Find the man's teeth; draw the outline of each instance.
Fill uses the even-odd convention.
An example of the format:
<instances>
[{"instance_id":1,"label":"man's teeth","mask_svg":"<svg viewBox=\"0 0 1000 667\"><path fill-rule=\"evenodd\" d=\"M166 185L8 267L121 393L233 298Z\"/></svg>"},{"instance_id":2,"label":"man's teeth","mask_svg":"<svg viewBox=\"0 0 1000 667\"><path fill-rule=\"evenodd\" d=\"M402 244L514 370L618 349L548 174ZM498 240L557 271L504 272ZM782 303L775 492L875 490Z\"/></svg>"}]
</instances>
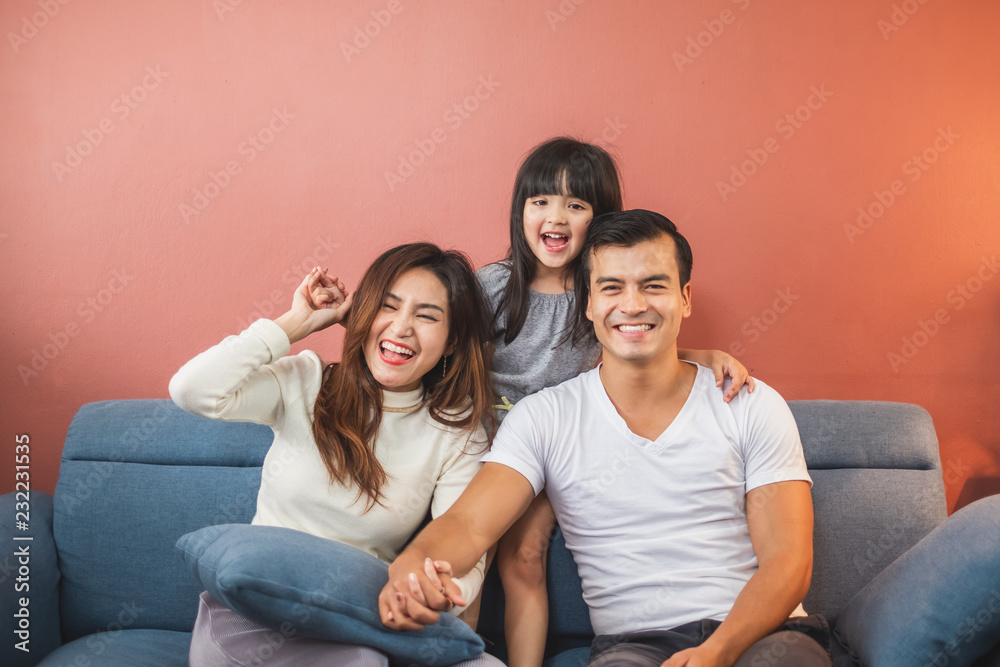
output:
<instances>
[{"instance_id":1,"label":"man's teeth","mask_svg":"<svg viewBox=\"0 0 1000 667\"><path fill-rule=\"evenodd\" d=\"M629 332L634 332L645 331L651 329L651 325L647 324L640 324L638 325L620 325L617 327L620 331L628 333Z\"/></svg>"},{"instance_id":2,"label":"man's teeth","mask_svg":"<svg viewBox=\"0 0 1000 667\"><path fill-rule=\"evenodd\" d=\"M386 341L382 343L383 349L397 353L402 354L409 356L413 356L413 351Z\"/></svg>"}]
</instances>

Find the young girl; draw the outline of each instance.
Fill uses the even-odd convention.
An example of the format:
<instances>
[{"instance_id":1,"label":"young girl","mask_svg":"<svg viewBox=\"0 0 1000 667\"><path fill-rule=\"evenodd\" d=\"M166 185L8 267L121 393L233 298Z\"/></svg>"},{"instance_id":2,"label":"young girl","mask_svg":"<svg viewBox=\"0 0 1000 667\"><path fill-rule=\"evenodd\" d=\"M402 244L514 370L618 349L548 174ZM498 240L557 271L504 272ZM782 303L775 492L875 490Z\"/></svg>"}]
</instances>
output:
<instances>
[{"instance_id":1,"label":"young girl","mask_svg":"<svg viewBox=\"0 0 1000 667\"><path fill-rule=\"evenodd\" d=\"M373 263L351 297L342 283L315 268L295 290L291 310L275 320L258 320L238 336L232 336L187 363L170 381L170 394L177 404L189 412L215 419L264 423L273 428L276 437L266 456L253 524L292 528L350 545L391 563L429 511L437 517L458 497L476 472L488 441L483 424L490 425L494 399L489 376L489 308L465 256L420 242L391 249ZM239 659L265 643L269 630L226 608L203 592L190 649L191 666L245 664ZM268 665L337 664L388 666L387 657L371 648L293 637L276 650ZM338 322L346 326L341 364L327 365L312 351L288 357L289 345ZM475 599L483 579L483 562L458 582L465 600ZM497 659L485 656L461 665L499 665Z\"/></svg>"},{"instance_id":2,"label":"young girl","mask_svg":"<svg viewBox=\"0 0 1000 667\"><path fill-rule=\"evenodd\" d=\"M573 343L569 337L576 315L572 279L590 220L599 214L622 210L622 198L617 169L611 157L602 148L567 138L555 138L536 147L523 162L515 179L510 219L510 249L506 260L483 267L477 274L495 311L499 337L496 343L493 374L501 419L518 399L562 382L594 367L602 354L597 340ZM555 523L553 511L544 491L537 496L525 514L500 541L497 555L498 567L505 594L505 633L510 667L538 667L542 663L548 624L548 610L545 576L547 548ZM732 399L747 380L746 368L726 353L679 350L679 357L713 368L720 387L727 374L734 379L724 399Z\"/></svg>"}]
</instances>

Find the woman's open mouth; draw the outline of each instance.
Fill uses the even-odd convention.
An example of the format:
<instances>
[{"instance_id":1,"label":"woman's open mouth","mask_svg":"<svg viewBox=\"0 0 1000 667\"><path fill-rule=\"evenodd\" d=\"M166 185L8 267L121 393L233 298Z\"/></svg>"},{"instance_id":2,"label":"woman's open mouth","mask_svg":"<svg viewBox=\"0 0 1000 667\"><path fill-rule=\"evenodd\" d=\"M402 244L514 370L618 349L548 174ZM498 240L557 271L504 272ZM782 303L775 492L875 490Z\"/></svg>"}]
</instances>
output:
<instances>
[{"instance_id":1,"label":"woman's open mouth","mask_svg":"<svg viewBox=\"0 0 1000 667\"><path fill-rule=\"evenodd\" d=\"M387 363L394 365L400 365L412 360L415 354L414 350L400 344L386 340L379 343L379 354L381 359Z\"/></svg>"}]
</instances>

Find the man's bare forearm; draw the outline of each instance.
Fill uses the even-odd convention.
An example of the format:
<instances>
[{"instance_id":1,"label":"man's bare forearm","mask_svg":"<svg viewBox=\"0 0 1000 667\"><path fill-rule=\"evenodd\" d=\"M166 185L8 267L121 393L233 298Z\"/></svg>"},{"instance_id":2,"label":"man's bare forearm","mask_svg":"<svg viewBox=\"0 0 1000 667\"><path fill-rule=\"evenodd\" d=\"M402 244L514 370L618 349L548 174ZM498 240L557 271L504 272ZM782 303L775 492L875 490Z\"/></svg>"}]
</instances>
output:
<instances>
[{"instance_id":1,"label":"man's bare forearm","mask_svg":"<svg viewBox=\"0 0 1000 667\"><path fill-rule=\"evenodd\" d=\"M390 576L397 571L422 571L425 558L447 561L451 566L456 577L464 576L475 566L492 543L481 545L468 521L447 512L427 525L390 566Z\"/></svg>"},{"instance_id":2,"label":"man's bare forearm","mask_svg":"<svg viewBox=\"0 0 1000 667\"><path fill-rule=\"evenodd\" d=\"M748 528L759 566L737 597L731 610L724 622L703 645L704 649L720 657L719 664L732 665L750 646L779 627L802 600L808 590L811 578L813 557L812 542L812 503L808 484L803 481L788 481L756 488L747 495Z\"/></svg>"},{"instance_id":3,"label":"man's bare forearm","mask_svg":"<svg viewBox=\"0 0 1000 667\"><path fill-rule=\"evenodd\" d=\"M447 561L454 575L463 576L477 564L480 558L527 508L534 494L531 485L524 476L508 467L494 463L485 463L453 506L428 525L389 567L389 579L379 596L380 614L384 624L394 629L413 630L437 621L437 611L447 609L449 601L465 605L456 599L458 586L446 575L426 574L435 567L426 560Z\"/></svg>"},{"instance_id":4,"label":"man's bare forearm","mask_svg":"<svg viewBox=\"0 0 1000 667\"><path fill-rule=\"evenodd\" d=\"M726 619L704 644L705 649L711 648L721 659L721 664L731 665L753 644L772 632L785 622L808 591L811 574L811 559L804 563L801 557L791 556L786 563L776 561L762 567L753 575L739 595Z\"/></svg>"}]
</instances>

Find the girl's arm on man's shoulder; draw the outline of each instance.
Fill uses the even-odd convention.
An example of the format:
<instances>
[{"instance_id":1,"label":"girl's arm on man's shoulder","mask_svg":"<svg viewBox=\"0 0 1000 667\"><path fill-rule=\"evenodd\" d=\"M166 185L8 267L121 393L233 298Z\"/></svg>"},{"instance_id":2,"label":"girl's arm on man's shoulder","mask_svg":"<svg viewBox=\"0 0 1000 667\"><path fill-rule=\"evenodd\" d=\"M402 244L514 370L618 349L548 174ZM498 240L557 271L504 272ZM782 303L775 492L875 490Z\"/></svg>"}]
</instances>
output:
<instances>
[{"instance_id":1,"label":"girl's arm on man's shoulder","mask_svg":"<svg viewBox=\"0 0 1000 667\"><path fill-rule=\"evenodd\" d=\"M730 354L717 350L704 350L682 349L678 348L678 358L685 361L690 361L709 368L714 372L717 387L723 387L726 376L732 379L730 386L725 390L724 401L729 402L737 395L744 385L748 385L748 391L753 392L755 388L755 383L745 366Z\"/></svg>"}]
</instances>

